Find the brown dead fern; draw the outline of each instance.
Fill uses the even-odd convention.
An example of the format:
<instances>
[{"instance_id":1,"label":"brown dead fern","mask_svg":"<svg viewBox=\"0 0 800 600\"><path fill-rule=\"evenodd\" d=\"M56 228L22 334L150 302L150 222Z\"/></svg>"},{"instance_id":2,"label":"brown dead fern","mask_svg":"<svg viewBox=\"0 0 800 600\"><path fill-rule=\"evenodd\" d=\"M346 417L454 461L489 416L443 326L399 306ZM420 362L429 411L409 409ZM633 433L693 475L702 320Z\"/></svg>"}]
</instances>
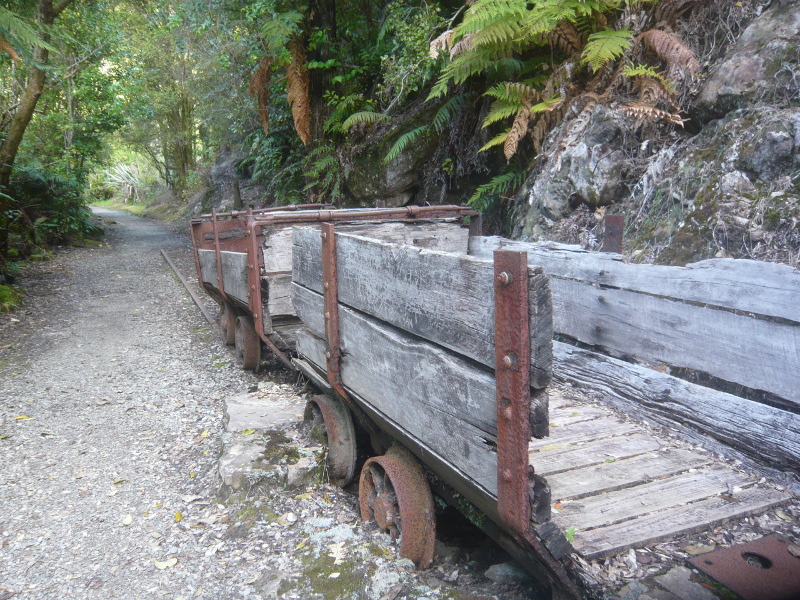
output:
<instances>
[{"instance_id":1,"label":"brown dead fern","mask_svg":"<svg viewBox=\"0 0 800 600\"><path fill-rule=\"evenodd\" d=\"M556 50L565 56L573 58L580 56L584 43L584 41L574 24L568 21L562 21L551 33L549 39L551 46Z\"/></svg>"},{"instance_id":2,"label":"brown dead fern","mask_svg":"<svg viewBox=\"0 0 800 600\"><path fill-rule=\"evenodd\" d=\"M271 69L272 59L269 57L265 57L254 72L250 80L248 88L248 93L256 99L259 116L260 117L265 135L269 135L269 87L271 75Z\"/></svg>"},{"instance_id":3,"label":"brown dead fern","mask_svg":"<svg viewBox=\"0 0 800 600\"><path fill-rule=\"evenodd\" d=\"M685 45L673 35L665 31L651 29L640 34L636 39L634 46L635 52L640 44L647 50L653 52L667 65L670 78L675 79L682 79L694 76L699 69L699 64L693 51Z\"/></svg>"},{"instance_id":4,"label":"brown dead fern","mask_svg":"<svg viewBox=\"0 0 800 600\"><path fill-rule=\"evenodd\" d=\"M504 143L504 154L507 161L510 161L511 157L516 153L519 141L524 137L527 132L530 119L530 109L526 107L519 111L513 123L509 133Z\"/></svg>"},{"instance_id":5,"label":"brown dead fern","mask_svg":"<svg viewBox=\"0 0 800 600\"><path fill-rule=\"evenodd\" d=\"M20 57L16 51L10 43L4 38L0 36L0 50L8 54L15 66L19 66Z\"/></svg>"},{"instance_id":6,"label":"brown dead fern","mask_svg":"<svg viewBox=\"0 0 800 600\"><path fill-rule=\"evenodd\" d=\"M643 125L644 123L662 121L678 125L683 127L686 120L678 114L659 109L649 104L641 102L632 102L620 107L619 110L625 114L636 118L637 127Z\"/></svg>"},{"instance_id":7,"label":"brown dead fern","mask_svg":"<svg viewBox=\"0 0 800 600\"><path fill-rule=\"evenodd\" d=\"M289 49L291 56L291 61L287 67L287 100L291 108L296 132L305 146L311 139L311 108L309 95L310 81L307 65L307 61L305 49L302 43L297 37L289 42Z\"/></svg>"},{"instance_id":8,"label":"brown dead fern","mask_svg":"<svg viewBox=\"0 0 800 600\"><path fill-rule=\"evenodd\" d=\"M429 48L429 58L436 59L441 52L450 50L452 46L452 42L454 31L450 29L444 32L431 42Z\"/></svg>"}]
</instances>

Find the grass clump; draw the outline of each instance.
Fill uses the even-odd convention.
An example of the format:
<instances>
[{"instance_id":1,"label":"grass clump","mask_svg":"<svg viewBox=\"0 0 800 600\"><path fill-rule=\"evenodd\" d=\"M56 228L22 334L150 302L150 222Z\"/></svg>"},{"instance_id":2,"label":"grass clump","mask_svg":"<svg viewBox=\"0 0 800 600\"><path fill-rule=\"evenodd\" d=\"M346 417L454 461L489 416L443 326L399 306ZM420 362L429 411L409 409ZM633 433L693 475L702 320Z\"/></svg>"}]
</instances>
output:
<instances>
[{"instance_id":1,"label":"grass clump","mask_svg":"<svg viewBox=\"0 0 800 600\"><path fill-rule=\"evenodd\" d=\"M22 299L22 294L16 287L7 285L0 284L0 313L11 312L20 306Z\"/></svg>"}]
</instances>

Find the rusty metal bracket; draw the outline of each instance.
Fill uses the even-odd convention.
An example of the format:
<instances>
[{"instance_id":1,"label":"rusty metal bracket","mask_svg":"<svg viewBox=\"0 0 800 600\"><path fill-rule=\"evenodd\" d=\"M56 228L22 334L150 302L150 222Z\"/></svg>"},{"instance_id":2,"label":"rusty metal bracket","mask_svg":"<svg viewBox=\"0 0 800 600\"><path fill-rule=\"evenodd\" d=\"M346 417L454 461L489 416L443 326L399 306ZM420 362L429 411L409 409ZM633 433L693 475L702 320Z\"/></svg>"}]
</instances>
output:
<instances>
[{"instance_id":1,"label":"rusty metal bracket","mask_svg":"<svg viewBox=\"0 0 800 600\"><path fill-rule=\"evenodd\" d=\"M604 235L602 251L605 252L623 253L624 215L615 215L607 214L604 218Z\"/></svg>"},{"instance_id":2,"label":"rusty metal bracket","mask_svg":"<svg viewBox=\"0 0 800 600\"><path fill-rule=\"evenodd\" d=\"M340 368L341 354L341 344L339 328L338 289L338 284L335 229L333 223L321 223L324 314L326 341L326 364L329 383L344 399L349 397L343 387Z\"/></svg>"},{"instance_id":3,"label":"rusty metal bracket","mask_svg":"<svg viewBox=\"0 0 800 600\"><path fill-rule=\"evenodd\" d=\"M212 229L214 237L214 243L218 282L218 289L220 294L225 301L230 302L230 300L224 290L223 271L221 261L221 255L219 234L217 226L217 217L216 210L212 208Z\"/></svg>"},{"instance_id":4,"label":"rusty metal bracket","mask_svg":"<svg viewBox=\"0 0 800 600\"><path fill-rule=\"evenodd\" d=\"M496 384L497 414L498 512L507 527L524 537L530 530L529 475L528 446L531 434L529 421L530 395L529 367L531 357L528 300L528 264L526 252L499 250L494 252L495 335Z\"/></svg>"}]
</instances>

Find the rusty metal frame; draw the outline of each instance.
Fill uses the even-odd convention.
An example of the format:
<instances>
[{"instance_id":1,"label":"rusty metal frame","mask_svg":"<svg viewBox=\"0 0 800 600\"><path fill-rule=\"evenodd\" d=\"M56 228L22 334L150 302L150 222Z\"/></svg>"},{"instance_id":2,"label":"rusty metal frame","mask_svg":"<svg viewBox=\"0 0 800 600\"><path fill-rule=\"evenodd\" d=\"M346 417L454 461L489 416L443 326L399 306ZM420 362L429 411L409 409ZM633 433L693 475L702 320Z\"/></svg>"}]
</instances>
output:
<instances>
[{"instance_id":1,"label":"rusty metal frame","mask_svg":"<svg viewBox=\"0 0 800 600\"><path fill-rule=\"evenodd\" d=\"M623 248L624 220L624 215L618 215L606 214L604 218L604 235L602 247L603 252L623 253Z\"/></svg>"},{"instance_id":2,"label":"rusty metal frame","mask_svg":"<svg viewBox=\"0 0 800 600\"><path fill-rule=\"evenodd\" d=\"M333 223L321 223L322 256L324 315L326 339L326 362L328 381L337 392L345 398L349 397L343 387L341 376L341 342L339 329L338 286L335 228Z\"/></svg>"},{"instance_id":3,"label":"rusty metal frame","mask_svg":"<svg viewBox=\"0 0 800 600\"><path fill-rule=\"evenodd\" d=\"M221 261L221 254L219 234L217 224L217 215L215 210L212 210L212 229L214 237L214 245L216 261L218 281L218 289L220 294L224 301L230 303L230 300L225 292L224 288L223 273Z\"/></svg>"},{"instance_id":4,"label":"rusty metal frame","mask_svg":"<svg viewBox=\"0 0 800 600\"><path fill-rule=\"evenodd\" d=\"M529 465L528 448L531 433L529 420L530 400L529 366L531 357L528 301L527 252L498 250L494 252L495 333L497 414L498 512L507 527L523 536L530 530L530 514L528 469Z\"/></svg>"}]
</instances>

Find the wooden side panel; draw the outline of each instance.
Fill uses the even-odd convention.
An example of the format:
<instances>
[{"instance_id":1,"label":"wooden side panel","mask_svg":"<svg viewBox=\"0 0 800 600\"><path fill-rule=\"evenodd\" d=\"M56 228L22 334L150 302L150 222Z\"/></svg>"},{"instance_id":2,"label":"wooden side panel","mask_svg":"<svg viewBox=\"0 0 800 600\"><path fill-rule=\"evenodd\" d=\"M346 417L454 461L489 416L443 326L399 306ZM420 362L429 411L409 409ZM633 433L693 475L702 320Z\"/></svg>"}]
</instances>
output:
<instances>
[{"instance_id":1,"label":"wooden side panel","mask_svg":"<svg viewBox=\"0 0 800 600\"><path fill-rule=\"evenodd\" d=\"M198 252L201 271L201 278L204 283L207 283L218 289L219 287L216 260L216 254L214 250L199 249Z\"/></svg>"},{"instance_id":2,"label":"wooden side panel","mask_svg":"<svg viewBox=\"0 0 800 600\"><path fill-rule=\"evenodd\" d=\"M579 247L552 243L530 243L513 241L498 237L472 237L470 241L470 254L480 257L490 257L495 249L524 250L529 253L529 264L541 265L547 274L588 282L598 285L630 290L653 295L674 298L800 322L800 272L786 265L739 259L713 259L681 267L625 264L619 255L585 251Z\"/></svg>"},{"instance_id":3,"label":"wooden side panel","mask_svg":"<svg viewBox=\"0 0 800 600\"><path fill-rule=\"evenodd\" d=\"M278 275L268 276L262 279L266 285L266 293L262 296L267 298L267 311L272 317L287 316L294 316L295 314L292 302L292 291L291 289L292 277L290 273L285 275Z\"/></svg>"},{"instance_id":4,"label":"wooden side panel","mask_svg":"<svg viewBox=\"0 0 800 600\"><path fill-rule=\"evenodd\" d=\"M337 261L340 302L470 358L491 368L495 367L493 262L470 257L392 244L347 234L338 234L337 239ZM530 268L528 274L529 303L531 330L531 386L542 389L549 382L552 365L552 322L551 301L547 278L538 269ZM293 278L295 282L321 293L322 274L320 233L309 228L296 228L294 250L296 257Z\"/></svg>"},{"instance_id":5,"label":"wooden side panel","mask_svg":"<svg viewBox=\"0 0 800 600\"><path fill-rule=\"evenodd\" d=\"M341 305L339 314L343 353L341 365L343 384L364 399L380 413L429 446L432 451L462 472L492 496L496 497L497 483L495 382L493 376L445 350L420 340ZM323 307L323 296L293 283L295 309L313 336L299 335L299 350L303 356L325 371Z\"/></svg>"},{"instance_id":6,"label":"wooden side panel","mask_svg":"<svg viewBox=\"0 0 800 600\"><path fill-rule=\"evenodd\" d=\"M248 292L248 256L246 253L223 251L219 253L222 265L222 274L225 293L239 300L245 304L248 304L249 293Z\"/></svg>"},{"instance_id":7,"label":"wooden side panel","mask_svg":"<svg viewBox=\"0 0 800 600\"><path fill-rule=\"evenodd\" d=\"M717 310L625 290L603 289L582 282L554 278L552 284L554 303L554 330L587 344L599 346L647 362L660 362L705 372L728 381L773 393L795 403L800 407L800 326L765 321L723 310Z\"/></svg>"},{"instance_id":8,"label":"wooden side panel","mask_svg":"<svg viewBox=\"0 0 800 600\"><path fill-rule=\"evenodd\" d=\"M366 236L388 242L412 245L419 247L449 252L466 252L468 247L469 231L456 220L449 219L438 221L369 221L353 223L336 223L336 231ZM265 272L272 273L292 270L292 225L267 226L263 228L264 237L263 250ZM319 236L319 225L302 225L302 228L314 231Z\"/></svg>"},{"instance_id":9,"label":"wooden side panel","mask_svg":"<svg viewBox=\"0 0 800 600\"><path fill-rule=\"evenodd\" d=\"M797 468L800 464L800 415L690 383L665 374L561 343L554 342L554 376L557 381L568 382L581 388L599 394L607 401L630 413L639 414L666 425L677 421L704 431L722 441L765 458L774 464Z\"/></svg>"}]
</instances>

